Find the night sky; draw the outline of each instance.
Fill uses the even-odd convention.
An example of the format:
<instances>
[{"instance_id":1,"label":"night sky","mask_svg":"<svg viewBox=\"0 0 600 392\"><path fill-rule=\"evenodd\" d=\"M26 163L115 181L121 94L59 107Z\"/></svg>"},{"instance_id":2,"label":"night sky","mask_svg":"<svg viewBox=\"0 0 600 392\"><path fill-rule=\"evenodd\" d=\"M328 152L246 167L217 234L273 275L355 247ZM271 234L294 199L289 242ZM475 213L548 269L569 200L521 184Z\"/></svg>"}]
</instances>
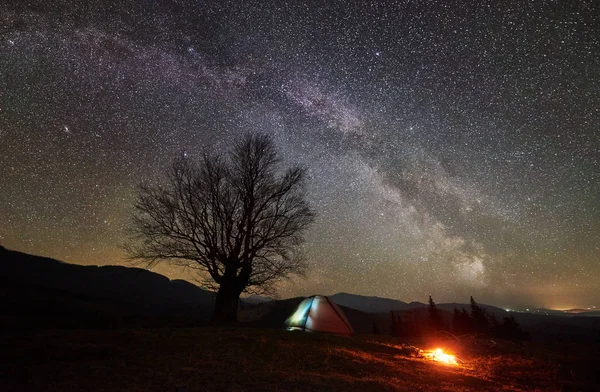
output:
<instances>
[{"instance_id":1,"label":"night sky","mask_svg":"<svg viewBox=\"0 0 600 392\"><path fill-rule=\"evenodd\" d=\"M82 1L3 2L0 8L0 243L7 248L87 265L126 264L119 246L125 239L123 230L131 213L137 183L157 180L176 156L199 157L203 151L225 151L247 131L271 134L286 163L307 165L309 198L318 215L304 246L311 269L307 277L280 284L280 297L344 292L426 302L429 294L438 302L467 302L471 294L480 302L506 307L537 306L556 308L600 306L600 3L593 1L413 1L377 2L289 1L163 1L83 2ZM173 277L195 278L191 272L161 265L153 270Z\"/></svg>"}]
</instances>

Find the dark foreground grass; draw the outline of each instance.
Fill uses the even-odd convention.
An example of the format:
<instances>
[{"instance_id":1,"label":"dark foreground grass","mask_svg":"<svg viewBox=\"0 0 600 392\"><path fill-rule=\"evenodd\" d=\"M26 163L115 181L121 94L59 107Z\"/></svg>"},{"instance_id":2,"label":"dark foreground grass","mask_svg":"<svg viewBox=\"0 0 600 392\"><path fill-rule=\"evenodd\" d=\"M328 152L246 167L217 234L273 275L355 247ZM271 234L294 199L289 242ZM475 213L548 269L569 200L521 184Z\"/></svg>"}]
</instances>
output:
<instances>
[{"instance_id":1,"label":"dark foreground grass","mask_svg":"<svg viewBox=\"0 0 600 392\"><path fill-rule=\"evenodd\" d=\"M561 391L557 378L557 366L550 360L536 359L522 349L499 350L495 347L457 348L462 363L458 366L444 365L412 357L400 349L398 341L391 338L369 336L348 338L318 334L242 328L198 327L200 328L144 329L101 331L87 330L47 332L2 337L0 349L0 391L312 391L317 390L352 391Z\"/></svg>"}]
</instances>

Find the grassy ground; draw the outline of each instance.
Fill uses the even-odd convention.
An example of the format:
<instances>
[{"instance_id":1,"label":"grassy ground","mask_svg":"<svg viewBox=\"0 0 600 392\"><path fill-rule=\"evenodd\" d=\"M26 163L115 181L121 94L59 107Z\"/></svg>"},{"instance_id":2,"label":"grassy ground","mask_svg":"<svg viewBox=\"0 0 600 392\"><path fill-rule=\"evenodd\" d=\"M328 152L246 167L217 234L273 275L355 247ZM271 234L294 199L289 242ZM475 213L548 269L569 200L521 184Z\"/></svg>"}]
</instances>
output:
<instances>
[{"instance_id":1,"label":"grassy ground","mask_svg":"<svg viewBox=\"0 0 600 392\"><path fill-rule=\"evenodd\" d=\"M530 348L521 348L513 345L474 341L460 346L439 342L455 351L460 359L459 366L444 365L411 356L400 348L400 342L391 338L367 336L349 338L317 334L260 329L201 327L197 328L143 329L101 331L87 330L40 332L35 334L0 337L0 391L7 391L207 391L304 391L313 390L358 391L553 391L562 390L557 378L559 370L551 354L535 359ZM433 342L411 342L430 349Z\"/></svg>"}]
</instances>

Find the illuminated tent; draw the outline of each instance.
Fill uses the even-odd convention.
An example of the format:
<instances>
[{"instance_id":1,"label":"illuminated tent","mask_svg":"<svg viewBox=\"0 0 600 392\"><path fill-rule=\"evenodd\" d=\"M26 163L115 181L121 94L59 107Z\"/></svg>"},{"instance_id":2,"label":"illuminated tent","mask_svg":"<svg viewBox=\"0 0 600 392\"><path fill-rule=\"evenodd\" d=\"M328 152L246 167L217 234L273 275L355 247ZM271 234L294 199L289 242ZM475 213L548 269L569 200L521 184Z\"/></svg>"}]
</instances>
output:
<instances>
[{"instance_id":1,"label":"illuminated tent","mask_svg":"<svg viewBox=\"0 0 600 392\"><path fill-rule=\"evenodd\" d=\"M297 330L315 332L324 332L342 335L353 335L354 331L345 315L337 305L325 296L316 295L307 298L302 301L285 323L288 330Z\"/></svg>"}]
</instances>

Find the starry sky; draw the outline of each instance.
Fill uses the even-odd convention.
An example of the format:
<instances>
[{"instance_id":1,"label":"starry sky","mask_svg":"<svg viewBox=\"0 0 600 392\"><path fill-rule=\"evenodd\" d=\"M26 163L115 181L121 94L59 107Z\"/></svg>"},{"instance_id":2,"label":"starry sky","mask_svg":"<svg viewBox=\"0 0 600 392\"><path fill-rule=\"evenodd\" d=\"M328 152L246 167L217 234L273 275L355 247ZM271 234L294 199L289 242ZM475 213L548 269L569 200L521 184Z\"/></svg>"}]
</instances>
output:
<instances>
[{"instance_id":1,"label":"starry sky","mask_svg":"<svg viewBox=\"0 0 600 392\"><path fill-rule=\"evenodd\" d=\"M429 294L438 302L467 302L471 294L480 302L506 307L535 306L557 308L600 306L600 6L594 1L333 1L105 1L7 1L0 8L0 244L8 248L87 265L125 264L120 246L135 197L136 183L158 180L175 156L199 157L203 151L225 151L247 131L271 134L285 163L307 165L309 200L319 216L306 236L304 250L311 267L308 276L280 283L280 297L346 292L425 302ZM195 279L191 272L164 265L153 269L174 278Z\"/></svg>"}]
</instances>

